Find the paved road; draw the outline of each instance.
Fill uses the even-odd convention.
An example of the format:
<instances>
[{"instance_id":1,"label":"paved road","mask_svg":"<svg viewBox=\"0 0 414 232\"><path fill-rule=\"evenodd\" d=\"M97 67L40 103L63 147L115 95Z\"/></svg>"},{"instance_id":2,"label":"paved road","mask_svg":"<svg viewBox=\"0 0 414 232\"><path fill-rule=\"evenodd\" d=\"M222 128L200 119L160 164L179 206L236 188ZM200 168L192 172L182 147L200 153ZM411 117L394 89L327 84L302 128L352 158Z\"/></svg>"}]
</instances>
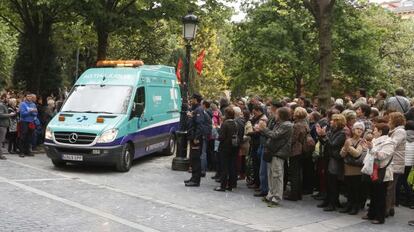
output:
<instances>
[{"instance_id":1,"label":"paved road","mask_svg":"<svg viewBox=\"0 0 414 232\"><path fill-rule=\"evenodd\" d=\"M278 231L295 232L316 231L320 232L329 231L387 231L414 231L407 224L408 219L414 219L414 211L401 207L396 209L396 216L387 220L385 225L376 226L360 219L364 212L357 216L350 216L337 213L325 213L314 206L318 203L308 197L299 202L283 202L281 206L276 208L269 208L258 199L253 197L251 190L247 189L243 183L239 183L239 188L232 192L216 192L212 190L217 184L210 179L211 173L203 180L201 188L185 188L182 181L190 176L185 172L178 172L170 170L172 157L151 156L137 161L128 173L119 173L104 167L70 166L63 169L55 169L44 153L33 157L20 158L9 154L7 161L0 161L0 231L147 231Z\"/></svg>"}]
</instances>

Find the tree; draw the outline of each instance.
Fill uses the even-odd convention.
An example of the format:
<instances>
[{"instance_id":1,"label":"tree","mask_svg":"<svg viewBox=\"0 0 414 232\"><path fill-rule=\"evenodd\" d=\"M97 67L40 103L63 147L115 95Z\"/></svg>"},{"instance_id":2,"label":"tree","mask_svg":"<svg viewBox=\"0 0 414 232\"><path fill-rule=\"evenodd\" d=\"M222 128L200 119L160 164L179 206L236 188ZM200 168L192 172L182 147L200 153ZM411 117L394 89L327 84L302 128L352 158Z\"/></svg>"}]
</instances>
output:
<instances>
[{"instance_id":1,"label":"tree","mask_svg":"<svg viewBox=\"0 0 414 232\"><path fill-rule=\"evenodd\" d=\"M318 31L319 59L319 83L320 87L319 96L319 103L321 107L327 108L330 106L331 92L332 80L333 82L332 73L332 15L334 7L336 0L302 0L305 6L313 16L315 20L317 27Z\"/></svg>"},{"instance_id":2,"label":"tree","mask_svg":"<svg viewBox=\"0 0 414 232\"><path fill-rule=\"evenodd\" d=\"M0 41L3 41L0 44L0 90L10 85L12 73L12 68L16 53L17 49L17 39L18 33L12 28L3 20L0 17Z\"/></svg>"},{"instance_id":3,"label":"tree","mask_svg":"<svg viewBox=\"0 0 414 232\"><path fill-rule=\"evenodd\" d=\"M154 22L162 19L167 20L175 18L178 19L178 16L184 15L190 7L195 7L194 1L178 0L143 1L132 0L79 0L80 4L77 4L77 12L85 18L87 22L92 23L97 34L98 45L97 48L97 60L101 60L106 59L109 42L109 38L112 33L119 31L125 28L137 28L142 31L146 31L150 29Z\"/></svg>"},{"instance_id":4,"label":"tree","mask_svg":"<svg viewBox=\"0 0 414 232\"><path fill-rule=\"evenodd\" d=\"M269 1L257 5L249 10L246 22L239 23L235 26L233 43L235 55L238 59L233 66L233 74L235 77L232 81L233 89L237 95L254 94L260 93L277 97L289 95L294 95L299 96L304 95L304 82L309 86L314 82L315 71L315 54L317 51L314 45L315 35L313 28L311 16L300 2L279 0L281 1Z\"/></svg>"},{"instance_id":5,"label":"tree","mask_svg":"<svg viewBox=\"0 0 414 232\"><path fill-rule=\"evenodd\" d=\"M7 1L2 1L0 17L20 33L19 38L19 47L16 60L14 67L13 84L21 88L38 94L45 95L57 89L61 84L59 63L56 58L56 53L54 45L51 39L53 31L53 24L57 22L70 5L69 1L46 0L42 1L36 0L9 0Z\"/></svg>"}]
</instances>

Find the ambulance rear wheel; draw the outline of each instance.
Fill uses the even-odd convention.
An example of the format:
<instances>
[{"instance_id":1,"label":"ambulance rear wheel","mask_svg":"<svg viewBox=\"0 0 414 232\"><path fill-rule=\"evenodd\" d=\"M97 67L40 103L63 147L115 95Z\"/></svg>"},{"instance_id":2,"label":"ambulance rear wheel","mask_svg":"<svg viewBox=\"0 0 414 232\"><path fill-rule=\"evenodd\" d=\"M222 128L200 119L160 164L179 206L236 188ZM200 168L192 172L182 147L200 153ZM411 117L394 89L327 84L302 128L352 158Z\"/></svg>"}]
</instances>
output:
<instances>
[{"instance_id":1,"label":"ambulance rear wheel","mask_svg":"<svg viewBox=\"0 0 414 232\"><path fill-rule=\"evenodd\" d=\"M61 168L66 166L66 162L61 160L52 160L53 165L57 168Z\"/></svg>"},{"instance_id":2,"label":"ambulance rear wheel","mask_svg":"<svg viewBox=\"0 0 414 232\"><path fill-rule=\"evenodd\" d=\"M176 139L174 135L172 133L168 141L168 145L162 152L163 155L168 156L174 155L176 152Z\"/></svg>"},{"instance_id":3,"label":"ambulance rear wheel","mask_svg":"<svg viewBox=\"0 0 414 232\"><path fill-rule=\"evenodd\" d=\"M131 145L129 144L125 144L120 157L119 158L118 162L116 165L116 170L120 172L128 172L130 169L132 165L133 159L133 150Z\"/></svg>"}]
</instances>

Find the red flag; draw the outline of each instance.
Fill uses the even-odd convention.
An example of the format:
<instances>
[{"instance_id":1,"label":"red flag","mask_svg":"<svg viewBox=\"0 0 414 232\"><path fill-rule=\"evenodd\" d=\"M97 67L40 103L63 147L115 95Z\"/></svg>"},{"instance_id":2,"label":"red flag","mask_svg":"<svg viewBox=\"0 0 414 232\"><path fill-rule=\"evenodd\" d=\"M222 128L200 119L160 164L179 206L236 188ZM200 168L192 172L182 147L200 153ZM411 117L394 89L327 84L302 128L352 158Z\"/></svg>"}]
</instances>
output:
<instances>
[{"instance_id":1,"label":"red flag","mask_svg":"<svg viewBox=\"0 0 414 232\"><path fill-rule=\"evenodd\" d=\"M183 65L183 63L181 57L180 57L178 61L176 72L177 79L180 84L181 82L181 69Z\"/></svg>"},{"instance_id":2,"label":"red flag","mask_svg":"<svg viewBox=\"0 0 414 232\"><path fill-rule=\"evenodd\" d=\"M205 50L203 49L199 55L194 65L194 66L197 71L198 75L202 75L201 74L203 67L203 62L205 54Z\"/></svg>"}]
</instances>

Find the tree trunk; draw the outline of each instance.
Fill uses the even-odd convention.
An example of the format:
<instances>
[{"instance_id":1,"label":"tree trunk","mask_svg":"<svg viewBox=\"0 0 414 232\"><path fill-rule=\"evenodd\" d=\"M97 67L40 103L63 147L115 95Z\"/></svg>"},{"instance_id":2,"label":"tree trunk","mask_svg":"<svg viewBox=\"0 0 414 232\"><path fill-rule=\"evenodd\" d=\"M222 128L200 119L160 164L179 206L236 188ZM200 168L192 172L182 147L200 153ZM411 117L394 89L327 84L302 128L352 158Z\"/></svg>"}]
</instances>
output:
<instances>
[{"instance_id":1,"label":"tree trunk","mask_svg":"<svg viewBox=\"0 0 414 232\"><path fill-rule=\"evenodd\" d=\"M304 96L304 81L302 77L296 77L295 80L295 93L297 94L295 94L297 98L303 96Z\"/></svg>"},{"instance_id":2,"label":"tree trunk","mask_svg":"<svg viewBox=\"0 0 414 232\"><path fill-rule=\"evenodd\" d=\"M326 12L321 15L319 23L319 45L320 63L319 61L320 68L319 85L320 83L319 100L320 107L327 109L331 106L331 97L332 75L331 65L332 63L332 36L330 18L330 12Z\"/></svg>"},{"instance_id":3,"label":"tree trunk","mask_svg":"<svg viewBox=\"0 0 414 232\"><path fill-rule=\"evenodd\" d=\"M98 27L97 29L98 43L97 60L105 60L107 57L107 52L109 33L104 28L100 28Z\"/></svg>"}]
</instances>

